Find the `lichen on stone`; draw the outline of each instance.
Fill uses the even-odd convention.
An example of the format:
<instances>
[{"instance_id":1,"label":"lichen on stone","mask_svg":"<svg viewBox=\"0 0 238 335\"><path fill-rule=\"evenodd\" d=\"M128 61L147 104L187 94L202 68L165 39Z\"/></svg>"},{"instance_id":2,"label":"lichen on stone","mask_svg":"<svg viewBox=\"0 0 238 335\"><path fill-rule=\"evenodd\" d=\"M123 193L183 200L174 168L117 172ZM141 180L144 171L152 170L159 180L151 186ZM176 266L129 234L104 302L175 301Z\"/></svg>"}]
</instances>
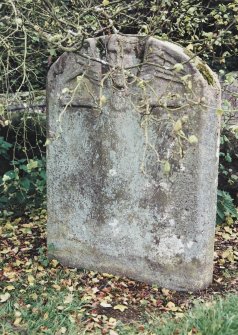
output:
<instances>
[{"instance_id":1,"label":"lichen on stone","mask_svg":"<svg viewBox=\"0 0 238 335\"><path fill-rule=\"evenodd\" d=\"M191 58L191 60L195 65L204 78L207 82L208 84L213 86L215 83L213 76L208 67L204 64L200 58L196 56L193 52L185 48L183 50L185 54Z\"/></svg>"},{"instance_id":2,"label":"lichen on stone","mask_svg":"<svg viewBox=\"0 0 238 335\"><path fill-rule=\"evenodd\" d=\"M202 74L204 78L208 83L208 84L213 86L214 84L214 79L212 74L205 64L201 63L203 62L201 61L197 64L197 68L201 74Z\"/></svg>"}]
</instances>

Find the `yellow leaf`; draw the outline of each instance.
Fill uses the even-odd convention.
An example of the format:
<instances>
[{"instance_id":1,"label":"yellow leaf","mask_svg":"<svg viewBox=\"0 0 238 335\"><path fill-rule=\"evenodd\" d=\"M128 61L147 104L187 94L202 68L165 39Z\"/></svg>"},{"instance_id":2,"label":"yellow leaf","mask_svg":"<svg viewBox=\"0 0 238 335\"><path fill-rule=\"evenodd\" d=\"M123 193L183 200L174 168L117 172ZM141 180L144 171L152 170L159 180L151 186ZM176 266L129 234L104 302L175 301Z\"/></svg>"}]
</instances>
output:
<instances>
[{"instance_id":1,"label":"yellow leaf","mask_svg":"<svg viewBox=\"0 0 238 335\"><path fill-rule=\"evenodd\" d=\"M127 309L129 308L127 306L118 304L119 305L114 306L113 309L116 310L120 310L122 312Z\"/></svg>"},{"instance_id":2,"label":"yellow leaf","mask_svg":"<svg viewBox=\"0 0 238 335\"><path fill-rule=\"evenodd\" d=\"M176 63L173 68L176 72L179 72L184 69L184 67L182 63Z\"/></svg>"},{"instance_id":3,"label":"yellow leaf","mask_svg":"<svg viewBox=\"0 0 238 335\"><path fill-rule=\"evenodd\" d=\"M233 262L234 260L234 256L233 251L232 249L228 249L226 250L222 253L222 257L223 259L227 259L228 261Z\"/></svg>"},{"instance_id":4,"label":"yellow leaf","mask_svg":"<svg viewBox=\"0 0 238 335\"><path fill-rule=\"evenodd\" d=\"M38 299L38 295L36 293L32 293L34 294L31 294L31 298L35 301Z\"/></svg>"},{"instance_id":5,"label":"yellow leaf","mask_svg":"<svg viewBox=\"0 0 238 335\"><path fill-rule=\"evenodd\" d=\"M185 123L189 120L189 119L188 115L184 115L182 118L182 122Z\"/></svg>"},{"instance_id":6,"label":"yellow leaf","mask_svg":"<svg viewBox=\"0 0 238 335\"><path fill-rule=\"evenodd\" d=\"M70 322L74 324L76 322L75 318L71 315L69 315L68 318Z\"/></svg>"},{"instance_id":7,"label":"yellow leaf","mask_svg":"<svg viewBox=\"0 0 238 335\"><path fill-rule=\"evenodd\" d=\"M232 217L231 216L227 216L229 217L226 217L226 224L231 225L232 225L234 221Z\"/></svg>"},{"instance_id":8,"label":"yellow leaf","mask_svg":"<svg viewBox=\"0 0 238 335\"><path fill-rule=\"evenodd\" d=\"M7 287L6 285L6 289L9 291L14 290L16 288L12 285L8 285Z\"/></svg>"},{"instance_id":9,"label":"yellow leaf","mask_svg":"<svg viewBox=\"0 0 238 335\"><path fill-rule=\"evenodd\" d=\"M100 106L103 107L101 106L105 105L107 99L106 98L103 94L100 99Z\"/></svg>"},{"instance_id":10,"label":"yellow leaf","mask_svg":"<svg viewBox=\"0 0 238 335\"><path fill-rule=\"evenodd\" d=\"M162 288L162 290L161 290L164 295L167 296L170 294L170 290L166 289L167 288Z\"/></svg>"},{"instance_id":11,"label":"yellow leaf","mask_svg":"<svg viewBox=\"0 0 238 335\"><path fill-rule=\"evenodd\" d=\"M173 129L175 132L179 132L182 128L182 123L180 119L176 121L174 125Z\"/></svg>"},{"instance_id":12,"label":"yellow leaf","mask_svg":"<svg viewBox=\"0 0 238 335\"><path fill-rule=\"evenodd\" d=\"M114 325L118 322L117 321L115 318L111 317L110 317L108 321L109 324Z\"/></svg>"},{"instance_id":13,"label":"yellow leaf","mask_svg":"<svg viewBox=\"0 0 238 335\"><path fill-rule=\"evenodd\" d=\"M53 284L52 287L55 288L58 292L59 290L60 292L61 288L59 285L55 284Z\"/></svg>"},{"instance_id":14,"label":"yellow leaf","mask_svg":"<svg viewBox=\"0 0 238 335\"><path fill-rule=\"evenodd\" d=\"M33 285L35 281L35 279L32 275L28 275L28 281L30 285Z\"/></svg>"},{"instance_id":15,"label":"yellow leaf","mask_svg":"<svg viewBox=\"0 0 238 335\"><path fill-rule=\"evenodd\" d=\"M232 234L232 232L233 232L231 227L227 226L225 226L224 229L227 233Z\"/></svg>"},{"instance_id":16,"label":"yellow leaf","mask_svg":"<svg viewBox=\"0 0 238 335\"><path fill-rule=\"evenodd\" d=\"M170 301L171 302L168 302L166 306L167 308L168 309L172 311L178 311L179 309L180 308L176 307L174 303Z\"/></svg>"},{"instance_id":17,"label":"yellow leaf","mask_svg":"<svg viewBox=\"0 0 238 335\"><path fill-rule=\"evenodd\" d=\"M114 275L106 273L102 273L102 276L108 278L113 278L114 276Z\"/></svg>"},{"instance_id":18,"label":"yellow leaf","mask_svg":"<svg viewBox=\"0 0 238 335\"><path fill-rule=\"evenodd\" d=\"M44 320L47 320L49 315L48 312L46 312L43 317Z\"/></svg>"},{"instance_id":19,"label":"yellow leaf","mask_svg":"<svg viewBox=\"0 0 238 335\"><path fill-rule=\"evenodd\" d=\"M44 146L48 146L51 142L52 141L48 138L49 139L46 139Z\"/></svg>"},{"instance_id":20,"label":"yellow leaf","mask_svg":"<svg viewBox=\"0 0 238 335\"><path fill-rule=\"evenodd\" d=\"M192 87L192 81L190 79L187 83L188 87L188 89L190 89L191 91Z\"/></svg>"},{"instance_id":21,"label":"yellow leaf","mask_svg":"<svg viewBox=\"0 0 238 335\"><path fill-rule=\"evenodd\" d=\"M57 260L53 259L51 261L51 265L54 267L56 267L59 263Z\"/></svg>"},{"instance_id":22,"label":"yellow leaf","mask_svg":"<svg viewBox=\"0 0 238 335\"><path fill-rule=\"evenodd\" d=\"M10 230L14 230L14 226L8 222L4 227L5 229Z\"/></svg>"},{"instance_id":23,"label":"yellow leaf","mask_svg":"<svg viewBox=\"0 0 238 335\"><path fill-rule=\"evenodd\" d=\"M164 161L163 164L163 171L165 174L169 174L169 173L171 169L170 163L168 161Z\"/></svg>"},{"instance_id":24,"label":"yellow leaf","mask_svg":"<svg viewBox=\"0 0 238 335\"><path fill-rule=\"evenodd\" d=\"M190 43L190 44L186 46L186 49L190 51L194 50L193 49L193 44Z\"/></svg>"},{"instance_id":25,"label":"yellow leaf","mask_svg":"<svg viewBox=\"0 0 238 335\"><path fill-rule=\"evenodd\" d=\"M16 277L16 273L14 272L9 272L5 271L7 272L4 271L4 277L5 275L8 279L12 279Z\"/></svg>"},{"instance_id":26,"label":"yellow leaf","mask_svg":"<svg viewBox=\"0 0 238 335\"><path fill-rule=\"evenodd\" d=\"M20 311L16 311L15 314L16 317L20 317L21 316L21 312Z\"/></svg>"},{"instance_id":27,"label":"yellow leaf","mask_svg":"<svg viewBox=\"0 0 238 335\"><path fill-rule=\"evenodd\" d=\"M216 115L219 116L223 115L224 112L223 109L220 108L216 110Z\"/></svg>"},{"instance_id":28,"label":"yellow leaf","mask_svg":"<svg viewBox=\"0 0 238 335\"><path fill-rule=\"evenodd\" d=\"M7 293L0 295L0 302L6 302L10 297L10 295L7 291Z\"/></svg>"},{"instance_id":29,"label":"yellow leaf","mask_svg":"<svg viewBox=\"0 0 238 335\"><path fill-rule=\"evenodd\" d=\"M175 319L183 318L184 317L184 313L180 312L176 312L178 313L175 313Z\"/></svg>"},{"instance_id":30,"label":"yellow leaf","mask_svg":"<svg viewBox=\"0 0 238 335\"><path fill-rule=\"evenodd\" d=\"M101 306L106 308L111 307L113 306L105 301L102 301L100 304Z\"/></svg>"},{"instance_id":31,"label":"yellow leaf","mask_svg":"<svg viewBox=\"0 0 238 335\"><path fill-rule=\"evenodd\" d=\"M109 335L120 335L118 333L113 330L110 330L109 333Z\"/></svg>"},{"instance_id":32,"label":"yellow leaf","mask_svg":"<svg viewBox=\"0 0 238 335\"><path fill-rule=\"evenodd\" d=\"M198 138L194 135L190 135L192 136L189 136L188 140L190 144L194 144L198 143Z\"/></svg>"},{"instance_id":33,"label":"yellow leaf","mask_svg":"<svg viewBox=\"0 0 238 335\"><path fill-rule=\"evenodd\" d=\"M23 318L17 317L14 322L14 323L15 326L19 325L22 319Z\"/></svg>"},{"instance_id":34,"label":"yellow leaf","mask_svg":"<svg viewBox=\"0 0 238 335\"><path fill-rule=\"evenodd\" d=\"M222 235L222 239L223 237L225 240L229 240L230 238L230 234L226 233L222 233L221 237Z\"/></svg>"},{"instance_id":35,"label":"yellow leaf","mask_svg":"<svg viewBox=\"0 0 238 335\"><path fill-rule=\"evenodd\" d=\"M72 294L68 294L70 295L67 295L64 301L64 304L67 304L72 303L73 299L73 295Z\"/></svg>"},{"instance_id":36,"label":"yellow leaf","mask_svg":"<svg viewBox=\"0 0 238 335\"><path fill-rule=\"evenodd\" d=\"M56 307L58 308L56 309L60 310L64 310L64 307L60 305Z\"/></svg>"},{"instance_id":37,"label":"yellow leaf","mask_svg":"<svg viewBox=\"0 0 238 335\"><path fill-rule=\"evenodd\" d=\"M110 4L110 1L108 0L103 0L102 3L103 6L106 6Z\"/></svg>"}]
</instances>

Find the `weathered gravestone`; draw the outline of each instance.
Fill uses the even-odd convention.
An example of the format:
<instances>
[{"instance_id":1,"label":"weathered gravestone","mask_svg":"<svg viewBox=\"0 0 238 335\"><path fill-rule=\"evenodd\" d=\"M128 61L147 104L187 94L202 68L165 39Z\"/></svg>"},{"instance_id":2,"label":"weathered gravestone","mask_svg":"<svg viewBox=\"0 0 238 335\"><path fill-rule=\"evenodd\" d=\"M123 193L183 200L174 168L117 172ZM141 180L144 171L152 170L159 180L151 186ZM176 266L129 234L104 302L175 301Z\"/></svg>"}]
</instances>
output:
<instances>
[{"instance_id":1,"label":"weathered gravestone","mask_svg":"<svg viewBox=\"0 0 238 335\"><path fill-rule=\"evenodd\" d=\"M215 111L220 103L219 83L209 68L196 58L191 59L179 46L150 37L144 37L111 35L87 40L79 53L64 53L51 68L48 77L48 126L49 130L48 163L48 240L51 255L66 265L117 274L179 290L193 290L205 288L212 281L214 233L215 224L219 122Z\"/></svg>"}]
</instances>

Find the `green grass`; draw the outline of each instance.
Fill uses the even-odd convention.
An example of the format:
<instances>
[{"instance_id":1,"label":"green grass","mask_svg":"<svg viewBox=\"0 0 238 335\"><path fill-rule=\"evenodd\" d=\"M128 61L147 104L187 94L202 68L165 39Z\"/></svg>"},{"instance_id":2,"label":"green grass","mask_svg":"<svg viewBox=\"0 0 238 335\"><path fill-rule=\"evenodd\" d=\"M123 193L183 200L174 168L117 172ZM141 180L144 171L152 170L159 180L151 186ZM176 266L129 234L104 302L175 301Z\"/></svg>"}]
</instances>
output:
<instances>
[{"instance_id":1,"label":"green grass","mask_svg":"<svg viewBox=\"0 0 238 335\"><path fill-rule=\"evenodd\" d=\"M70 292L67 290L57 293L53 290L48 290L46 295L44 288L32 286L27 288L23 293L19 291L14 300L10 299L2 305L0 310L1 334L7 335L16 334L27 334L31 335L38 334L67 334L71 335L82 334L102 334L101 329L87 330L81 323L86 316L87 303L81 300L76 292ZM169 314L160 318L149 315L146 323L142 324L136 323L127 325L119 321L113 331L119 335L134 335L139 334L152 335L190 335L194 334L201 335L238 335L238 295L229 295L224 299L220 298L204 304L199 304L189 311L185 313L183 317L179 319L175 319L173 314Z\"/></svg>"},{"instance_id":2,"label":"green grass","mask_svg":"<svg viewBox=\"0 0 238 335\"><path fill-rule=\"evenodd\" d=\"M238 296L233 294L234 295L228 295L225 299L220 298L208 304L199 304L184 315L183 319L171 319L171 317L157 318L149 320L148 324L145 324L143 334L148 335L188 335L192 334L203 335L238 335ZM141 334L138 329L138 327L122 327L119 333L121 335L130 335Z\"/></svg>"}]
</instances>

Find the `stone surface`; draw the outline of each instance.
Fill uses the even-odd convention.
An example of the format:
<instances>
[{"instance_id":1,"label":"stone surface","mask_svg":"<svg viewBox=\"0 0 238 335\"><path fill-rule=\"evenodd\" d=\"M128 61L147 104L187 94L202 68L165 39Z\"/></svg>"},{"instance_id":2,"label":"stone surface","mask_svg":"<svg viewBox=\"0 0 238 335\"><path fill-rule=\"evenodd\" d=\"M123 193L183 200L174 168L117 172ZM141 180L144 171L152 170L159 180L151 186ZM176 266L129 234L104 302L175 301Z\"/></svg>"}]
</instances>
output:
<instances>
[{"instance_id":1,"label":"stone surface","mask_svg":"<svg viewBox=\"0 0 238 335\"><path fill-rule=\"evenodd\" d=\"M205 288L212 281L214 235L216 203L219 122L216 111L220 103L220 90L218 81L209 68L196 58L190 61L190 56L179 46L150 37L113 35L87 40L79 53L64 53L51 68L48 75L47 99L48 103L48 136L49 140L47 165L48 173L48 243L51 257L56 257L65 265L123 275L139 280L178 290L193 290Z\"/></svg>"}]
</instances>

